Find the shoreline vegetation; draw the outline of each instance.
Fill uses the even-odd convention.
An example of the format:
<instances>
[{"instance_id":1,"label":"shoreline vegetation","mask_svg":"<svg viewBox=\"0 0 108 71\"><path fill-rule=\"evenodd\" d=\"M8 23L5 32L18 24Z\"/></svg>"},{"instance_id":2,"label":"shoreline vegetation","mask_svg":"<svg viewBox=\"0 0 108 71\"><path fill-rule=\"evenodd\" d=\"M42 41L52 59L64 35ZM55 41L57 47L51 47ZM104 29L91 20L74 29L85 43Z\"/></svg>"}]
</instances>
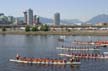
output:
<instances>
[{"instance_id":1,"label":"shoreline vegetation","mask_svg":"<svg viewBox=\"0 0 108 71\"><path fill-rule=\"evenodd\" d=\"M31 32L21 31L0 31L0 34L5 34L18 35L66 35L79 36L108 36L108 31L104 30L106 31L102 30L104 31L96 30L78 30L74 31L74 30L69 32L67 31L38 31L34 32L30 31Z\"/></svg>"},{"instance_id":2,"label":"shoreline vegetation","mask_svg":"<svg viewBox=\"0 0 108 71\"><path fill-rule=\"evenodd\" d=\"M42 25L34 26L26 25L25 27L21 28L15 27L17 28L13 27L15 28L9 27L11 28L2 27L0 30L0 34L4 34L2 35L6 34L17 35L65 35L80 36L108 36L108 30L104 29L106 30L101 30L100 28L93 30L95 29L88 29L90 28L86 29L82 27L79 28L83 28L79 30L78 28L76 29L71 29L71 30L65 27L63 28L64 27L60 28L62 27L58 28L54 28L50 27L49 26L45 24L46 25Z\"/></svg>"}]
</instances>

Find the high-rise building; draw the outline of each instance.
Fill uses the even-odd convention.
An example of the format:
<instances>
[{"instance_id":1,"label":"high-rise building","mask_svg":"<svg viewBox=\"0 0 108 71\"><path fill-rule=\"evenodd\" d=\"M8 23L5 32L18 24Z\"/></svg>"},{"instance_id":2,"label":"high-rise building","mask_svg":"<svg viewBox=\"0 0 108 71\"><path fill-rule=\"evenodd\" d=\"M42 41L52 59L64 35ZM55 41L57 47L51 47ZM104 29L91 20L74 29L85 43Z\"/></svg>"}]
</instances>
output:
<instances>
[{"instance_id":1,"label":"high-rise building","mask_svg":"<svg viewBox=\"0 0 108 71\"><path fill-rule=\"evenodd\" d=\"M15 18L15 20L13 24L16 25L22 25L23 24L23 20L20 20L20 18Z\"/></svg>"},{"instance_id":2,"label":"high-rise building","mask_svg":"<svg viewBox=\"0 0 108 71\"><path fill-rule=\"evenodd\" d=\"M14 25L18 25L19 24L19 20L20 19L16 18L15 19Z\"/></svg>"},{"instance_id":3,"label":"high-rise building","mask_svg":"<svg viewBox=\"0 0 108 71\"><path fill-rule=\"evenodd\" d=\"M37 25L41 24L39 16L35 15L33 17L33 11L34 10L30 9L29 10L24 12L24 23L27 23L27 25Z\"/></svg>"},{"instance_id":4,"label":"high-rise building","mask_svg":"<svg viewBox=\"0 0 108 71\"><path fill-rule=\"evenodd\" d=\"M40 23L40 19L38 15L37 17L36 24L39 25Z\"/></svg>"},{"instance_id":5,"label":"high-rise building","mask_svg":"<svg viewBox=\"0 0 108 71\"><path fill-rule=\"evenodd\" d=\"M33 23L35 25L36 25L37 19L36 20L37 16L35 15L34 14Z\"/></svg>"},{"instance_id":6,"label":"high-rise building","mask_svg":"<svg viewBox=\"0 0 108 71\"><path fill-rule=\"evenodd\" d=\"M60 25L60 13L55 13L54 16L54 24L56 25Z\"/></svg>"},{"instance_id":7,"label":"high-rise building","mask_svg":"<svg viewBox=\"0 0 108 71\"><path fill-rule=\"evenodd\" d=\"M11 25L14 21L14 17L12 16L8 16L8 21Z\"/></svg>"},{"instance_id":8,"label":"high-rise building","mask_svg":"<svg viewBox=\"0 0 108 71\"><path fill-rule=\"evenodd\" d=\"M33 25L33 10L31 9L29 9L27 13L27 24L29 25Z\"/></svg>"},{"instance_id":9,"label":"high-rise building","mask_svg":"<svg viewBox=\"0 0 108 71\"><path fill-rule=\"evenodd\" d=\"M4 15L1 15L0 18L0 24L8 24L8 17Z\"/></svg>"},{"instance_id":10,"label":"high-rise building","mask_svg":"<svg viewBox=\"0 0 108 71\"><path fill-rule=\"evenodd\" d=\"M4 13L0 13L0 16L4 16Z\"/></svg>"},{"instance_id":11,"label":"high-rise building","mask_svg":"<svg viewBox=\"0 0 108 71\"><path fill-rule=\"evenodd\" d=\"M24 23L27 24L27 12L25 10L24 15Z\"/></svg>"}]
</instances>

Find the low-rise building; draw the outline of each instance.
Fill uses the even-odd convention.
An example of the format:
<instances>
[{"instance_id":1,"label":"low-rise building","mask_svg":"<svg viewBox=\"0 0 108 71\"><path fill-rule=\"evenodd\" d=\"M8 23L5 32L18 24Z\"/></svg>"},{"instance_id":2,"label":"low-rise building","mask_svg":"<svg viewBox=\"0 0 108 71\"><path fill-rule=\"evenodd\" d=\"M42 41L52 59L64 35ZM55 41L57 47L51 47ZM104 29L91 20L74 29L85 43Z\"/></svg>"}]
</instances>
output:
<instances>
[{"instance_id":1,"label":"low-rise building","mask_svg":"<svg viewBox=\"0 0 108 71\"><path fill-rule=\"evenodd\" d=\"M108 26L108 23L97 23L96 26Z\"/></svg>"}]
</instances>

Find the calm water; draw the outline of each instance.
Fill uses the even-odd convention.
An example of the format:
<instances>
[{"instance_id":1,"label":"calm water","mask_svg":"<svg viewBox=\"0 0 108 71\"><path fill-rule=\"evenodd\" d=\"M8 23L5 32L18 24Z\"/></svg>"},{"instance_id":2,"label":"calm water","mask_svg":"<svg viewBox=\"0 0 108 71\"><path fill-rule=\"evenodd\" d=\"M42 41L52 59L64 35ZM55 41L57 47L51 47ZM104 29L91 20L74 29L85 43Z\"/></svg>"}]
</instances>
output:
<instances>
[{"instance_id":1,"label":"calm water","mask_svg":"<svg viewBox=\"0 0 108 71\"><path fill-rule=\"evenodd\" d=\"M9 62L9 59L14 58L16 55L18 53L23 56L30 57L38 57L42 58L46 57L53 58L61 58L63 57L59 57L57 54L62 52L64 52L60 50L56 50L57 45L58 46L61 46L62 44L70 46L74 45L73 44L67 43L62 43L57 41L58 38L60 38L60 36L50 36L52 35L44 36L35 36L19 35L0 35L0 70L3 71L108 71L108 60L83 60L81 61L81 65L79 66L74 66L66 65L68 66L58 65L56 66L52 65L46 66L48 65L38 65L24 64ZM92 41L101 40L108 40L108 37L106 36L91 36L93 37L87 36L66 36L66 42L75 40L88 41L94 40ZM103 50L99 52L102 53L103 51L107 51L108 49L106 48L100 48Z\"/></svg>"}]
</instances>

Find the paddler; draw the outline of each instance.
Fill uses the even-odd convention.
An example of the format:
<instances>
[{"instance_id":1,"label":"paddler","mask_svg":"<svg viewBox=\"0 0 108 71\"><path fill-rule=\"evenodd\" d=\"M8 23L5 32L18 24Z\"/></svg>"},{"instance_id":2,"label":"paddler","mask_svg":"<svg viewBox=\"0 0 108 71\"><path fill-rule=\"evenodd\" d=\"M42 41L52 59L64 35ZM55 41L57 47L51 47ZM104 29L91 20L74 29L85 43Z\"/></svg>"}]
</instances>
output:
<instances>
[{"instance_id":1,"label":"paddler","mask_svg":"<svg viewBox=\"0 0 108 71\"><path fill-rule=\"evenodd\" d=\"M17 52L16 59L19 60L20 58L20 57L18 53Z\"/></svg>"}]
</instances>

